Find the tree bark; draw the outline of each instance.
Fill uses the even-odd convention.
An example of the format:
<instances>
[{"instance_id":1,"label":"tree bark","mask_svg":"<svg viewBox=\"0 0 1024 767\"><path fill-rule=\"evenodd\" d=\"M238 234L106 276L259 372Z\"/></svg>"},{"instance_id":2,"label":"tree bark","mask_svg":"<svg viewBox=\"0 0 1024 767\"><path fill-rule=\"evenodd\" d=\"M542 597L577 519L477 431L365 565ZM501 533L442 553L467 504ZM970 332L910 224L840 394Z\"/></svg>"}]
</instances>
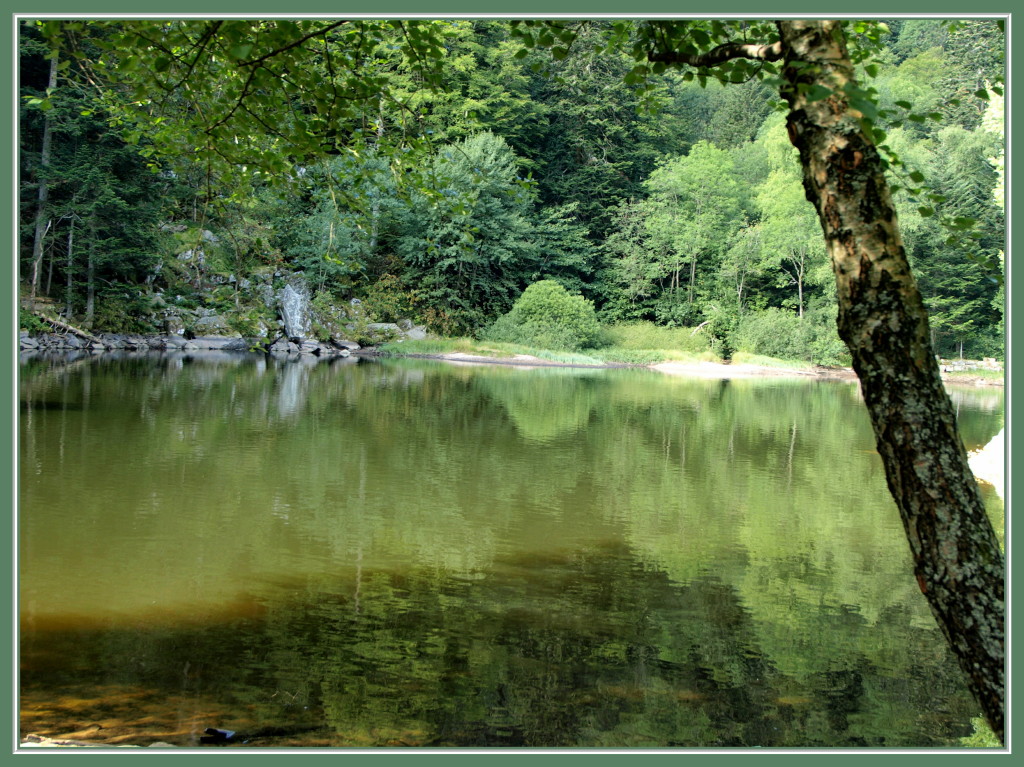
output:
<instances>
[{"instance_id":1,"label":"tree bark","mask_svg":"<svg viewBox=\"0 0 1024 767\"><path fill-rule=\"evenodd\" d=\"M40 161L39 182L33 246L31 291L29 309L34 312L37 292L40 265L43 257L44 234L49 227L47 215L49 183L46 174L50 164L52 137L52 120L48 111L44 115L44 125ZM58 60L55 55L51 60L47 93L51 92L56 87L58 67Z\"/></svg>"},{"instance_id":2,"label":"tree bark","mask_svg":"<svg viewBox=\"0 0 1024 767\"><path fill-rule=\"evenodd\" d=\"M907 260L880 157L840 88L853 80L853 71L838 21L778 21L784 63L782 96L789 102L788 131L802 158L805 194L817 209L837 282L839 307L838 330L852 354L890 489L900 513L912 553L918 582L995 734L1003 741L1005 665L1004 632L1005 562L958 433L954 409L942 383L930 340L927 314ZM806 87L814 85L828 87L833 95L813 102L806 99Z\"/></svg>"},{"instance_id":3,"label":"tree bark","mask_svg":"<svg viewBox=\"0 0 1024 767\"><path fill-rule=\"evenodd\" d=\"M86 294L85 323L90 327L94 321L95 311L95 299L96 287L95 283L96 239L97 225L94 212L89 221L89 229L88 252L86 270Z\"/></svg>"},{"instance_id":4,"label":"tree bark","mask_svg":"<svg viewBox=\"0 0 1024 767\"><path fill-rule=\"evenodd\" d=\"M66 275L65 296L65 315L70 321L73 317L73 241L76 215L72 213L69 219L69 229L67 245Z\"/></svg>"}]
</instances>

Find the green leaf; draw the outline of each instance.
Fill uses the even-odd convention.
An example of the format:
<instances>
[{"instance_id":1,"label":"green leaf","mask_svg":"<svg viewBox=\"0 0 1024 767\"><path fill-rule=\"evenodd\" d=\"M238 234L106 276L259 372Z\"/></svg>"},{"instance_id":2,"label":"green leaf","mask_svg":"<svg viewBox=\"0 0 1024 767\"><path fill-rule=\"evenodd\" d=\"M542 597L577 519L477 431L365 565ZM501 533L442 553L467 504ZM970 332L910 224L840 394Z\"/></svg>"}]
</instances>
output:
<instances>
[{"instance_id":1,"label":"green leaf","mask_svg":"<svg viewBox=\"0 0 1024 767\"><path fill-rule=\"evenodd\" d=\"M707 46L710 42L710 38L706 32L696 27L690 28L690 37L700 46Z\"/></svg>"},{"instance_id":2,"label":"green leaf","mask_svg":"<svg viewBox=\"0 0 1024 767\"><path fill-rule=\"evenodd\" d=\"M989 100L989 94L987 89L982 88L975 91L974 95L978 98L987 101Z\"/></svg>"},{"instance_id":3,"label":"green leaf","mask_svg":"<svg viewBox=\"0 0 1024 767\"><path fill-rule=\"evenodd\" d=\"M849 97L849 106L862 114L867 120L874 121L878 118L877 107L873 102L866 98L857 95Z\"/></svg>"},{"instance_id":4,"label":"green leaf","mask_svg":"<svg viewBox=\"0 0 1024 767\"><path fill-rule=\"evenodd\" d=\"M934 215L934 208L927 206L922 206L917 208L919 213L922 217L930 217Z\"/></svg>"},{"instance_id":5,"label":"green leaf","mask_svg":"<svg viewBox=\"0 0 1024 767\"><path fill-rule=\"evenodd\" d=\"M910 179L917 183L922 183L926 180L924 174L919 171L913 171L909 173Z\"/></svg>"}]
</instances>

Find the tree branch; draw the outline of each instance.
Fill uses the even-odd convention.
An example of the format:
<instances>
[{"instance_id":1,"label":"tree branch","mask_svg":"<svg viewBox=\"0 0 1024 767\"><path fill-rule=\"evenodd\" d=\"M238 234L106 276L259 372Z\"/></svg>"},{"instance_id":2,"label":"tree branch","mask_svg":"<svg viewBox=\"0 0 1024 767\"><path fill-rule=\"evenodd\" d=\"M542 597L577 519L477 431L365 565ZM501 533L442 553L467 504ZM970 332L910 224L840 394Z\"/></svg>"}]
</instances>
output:
<instances>
[{"instance_id":1,"label":"tree branch","mask_svg":"<svg viewBox=\"0 0 1024 767\"><path fill-rule=\"evenodd\" d=\"M716 47L702 54L689 54L678 51L652 52L648 53L648 60L653 63L659 62L668 63L680 63L695 67L711 67L733 59L742 58L766 61L774 61L782 59L782 48L781 41L766 45L757 44L727 43Z\"/></svg>"},{"instance_id":2,"label":"tree branch","mask_svg":"<svg viewBox=\"0 0 1024 767\"><path fill-rule=\"evenodd\" d=\"M258 58L238 63L238 67L251 67L263 64L265 61L293 48L300 46L308 40L318 36L325 35L329 32L350 22L347 20L343 20L328 25L307 34L302 37L295 40Z\"/></svg>"}]
</instances>

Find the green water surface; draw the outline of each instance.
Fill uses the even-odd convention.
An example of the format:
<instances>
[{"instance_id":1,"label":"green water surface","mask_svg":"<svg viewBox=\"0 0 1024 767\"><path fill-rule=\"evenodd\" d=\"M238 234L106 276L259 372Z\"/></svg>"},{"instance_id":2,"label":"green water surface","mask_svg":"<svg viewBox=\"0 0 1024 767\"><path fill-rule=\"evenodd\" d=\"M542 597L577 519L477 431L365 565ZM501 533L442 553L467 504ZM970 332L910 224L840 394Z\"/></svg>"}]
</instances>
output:
<instances>
[{"instance_id":1,"label":"green water surface","mask_svg":"<svg viewBox=\"0 0 1024 767\"><path fill-rule=\"evenodd\" d=\"M909 747L958 745L978 713L912 576L908 550L856 384L782 379L710 381L637 370L522 369L425 361L284 361L258 355L204 354L25 360L21 367L18 490L21 734L76 735L96 741L197 746L206 726L234 730L247 746L617 747ZM953 392L967 449L983 446L1003 425L1002 389L980 388ZM1002 535L1002 501L986 487L992 519Z\"/></svg>"}]
</instances>

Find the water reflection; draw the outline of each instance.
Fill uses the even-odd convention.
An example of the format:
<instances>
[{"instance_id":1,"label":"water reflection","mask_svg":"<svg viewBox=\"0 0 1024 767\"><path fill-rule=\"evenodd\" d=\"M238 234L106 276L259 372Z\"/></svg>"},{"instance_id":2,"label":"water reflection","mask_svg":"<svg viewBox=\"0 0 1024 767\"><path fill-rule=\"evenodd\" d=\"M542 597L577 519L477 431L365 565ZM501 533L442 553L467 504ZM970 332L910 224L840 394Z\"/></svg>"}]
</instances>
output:
<instances>
[{"instance_id":1,"label":"water reflection","mask_svg":"<svg viewBox=\"0 0 1024 767\"><path fill-rule=\"evenodd\" d=\"M208 725L246 732L250 745L723 746L949 745L967 733L976 710L913 582L904 540L854 386L831 383L686 380L643 371L515 370L415 362L296 364L231 354L209 365L199 356L103 359L86 364L25 368L22 377L19 543L23 730L65 734L100 721L99 739L193 743ZM986 442L1001 426L1001 408L973 407L967 394L960 403L965 439ZM1001 501L990 496L993 519L1001 520Z\"/></svg>"}]
</instances>

